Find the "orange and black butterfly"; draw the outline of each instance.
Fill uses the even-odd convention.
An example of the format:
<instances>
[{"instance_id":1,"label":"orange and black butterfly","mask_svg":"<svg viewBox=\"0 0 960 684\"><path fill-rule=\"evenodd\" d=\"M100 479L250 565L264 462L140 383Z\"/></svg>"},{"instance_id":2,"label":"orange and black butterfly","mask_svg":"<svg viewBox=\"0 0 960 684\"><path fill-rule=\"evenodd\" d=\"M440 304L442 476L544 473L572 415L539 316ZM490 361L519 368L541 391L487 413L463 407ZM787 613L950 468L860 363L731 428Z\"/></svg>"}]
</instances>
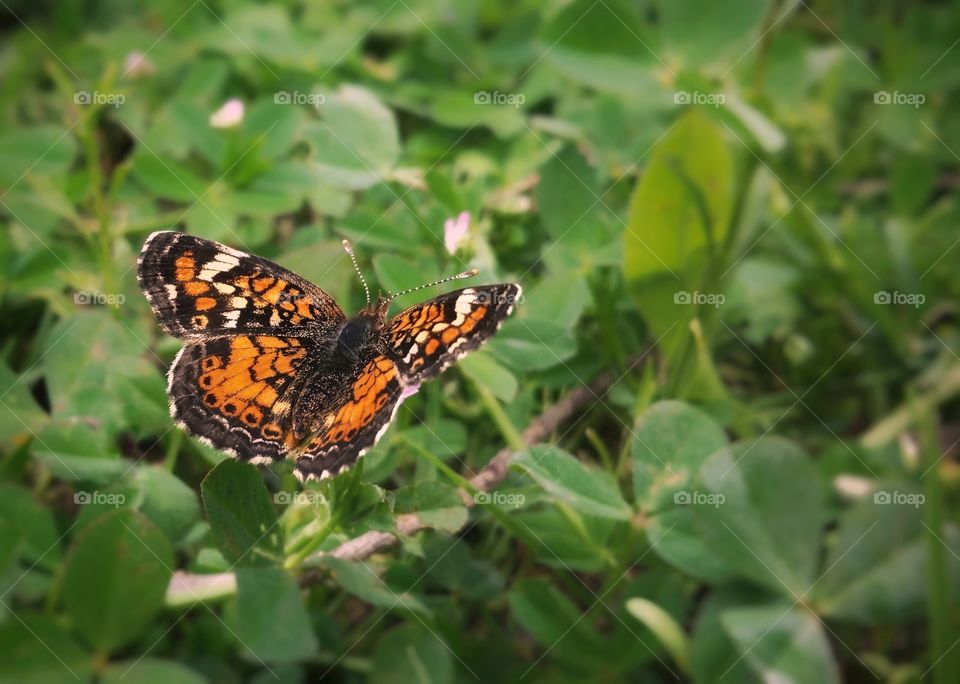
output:
<instances>
[{"instance_id":1,"label":"orange and black butterfly","mask_svg":"<svg viewBox=\"0 0 960 684\"><path fill-rule=\"evenodd\" d=\"M163 231L150 234L138 259L138 281L163 329L186 342L167 372L171 414L182 428L214 447L251 463L270 463L293 456L298 478L324 478L347 469L383 436L402 400L427 380L492 337L522 295L518 284L495 284L457 290L408 308L389 320L385 317L391 299L381 298L349 320L333 298L317 286L274 263L209 240L177 232Z\"/></svg>"}]
</instances>

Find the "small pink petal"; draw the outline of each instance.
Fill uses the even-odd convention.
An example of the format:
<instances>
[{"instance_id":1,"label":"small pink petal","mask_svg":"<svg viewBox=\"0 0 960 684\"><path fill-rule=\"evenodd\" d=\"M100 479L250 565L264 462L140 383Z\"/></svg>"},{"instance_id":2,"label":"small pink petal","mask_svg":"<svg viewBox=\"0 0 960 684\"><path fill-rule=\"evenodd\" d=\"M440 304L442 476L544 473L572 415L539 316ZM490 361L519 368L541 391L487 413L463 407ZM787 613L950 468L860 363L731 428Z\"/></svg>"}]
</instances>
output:
<instances>
[{"instance_id":1,"label":"small pink petal","mask_svg":"<svg viewBox=\"0 0 960 684\"><path fill-rule=\"evenodd\" d=\"M148 76L154 74L156 70L154 63L143 53L138 51L133 51L126 55L124 63L124 75L139 76Z\"/></svg>"},{"instance_id":2,"label":"small pink petal","mask_svg":"<svg viewBox=\"0 0 960 684\"><path fill-rule=\"evenodd\" d=\"M219 128L227 128L235 126L241 122L244 118L245 110L243 102L236 98L229 100L210 116L209 122L212 127Z\"/></svg>"},{"instance_id":3,"label":"small pink petal","mask_svg":"<svg viewBox=\"0 0 960 684\"><path fill-rule=\"evenodd\" d=\"M468 236L470 221L470 213L465 211L459 214L456 220L449 218L445 221L444 228L444 241L445 247L449 254L453 255L466 240Z\"/></svg>"},{"instance_id":4,"label":"small pink petal","mask_svg":"<svg viewBox=\"0 0 960 684\"><path fill-rule=\"evenodd\" d=\"M409 385L403 387L401 395L398 401L401 402L417 393L419 390L420 386L419 382L415 384Z\"/></svg>"}]
</instances>

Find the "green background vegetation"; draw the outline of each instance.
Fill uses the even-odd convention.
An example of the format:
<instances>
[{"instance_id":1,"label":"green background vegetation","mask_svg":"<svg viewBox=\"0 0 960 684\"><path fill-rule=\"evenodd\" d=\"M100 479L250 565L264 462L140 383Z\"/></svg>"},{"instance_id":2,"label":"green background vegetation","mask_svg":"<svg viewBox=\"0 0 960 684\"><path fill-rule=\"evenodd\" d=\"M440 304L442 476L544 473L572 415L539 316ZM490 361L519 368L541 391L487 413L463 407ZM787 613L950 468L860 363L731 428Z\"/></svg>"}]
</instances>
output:
<instances>
[{"instance_id":1,"label":"green background vegetation","mask_svg":"<svg viewBox=\"0 0 960 684\"><path fill-rule=\"evenodd\" d=\"M955 3L572 0L568 2L147 2L5 2L0 6L0 467L0 680L13 682L452 681L947 682L956 678L960 537L957 530L958 348L960 6ZM496 340L411 398L363 468L300 491L286 464L264 470L227 460L171 426L162 374L181 344L161 333L135 282L135 256L151 230L178 228L271 258L328 289L352 313L363 295L339 241L350 237L375 288L393 291L474 266L485 282L519 280L526 298ZM518 434L548 408L605 373L609 390L585 402L539 446L523 449ZM370 530L392 531L400 513L417 513L429 528L361 561L325 553ZM519 451L507 477L482 505L466 506L455 488L506 446ZM444 247L444 221L465 211L472 217L467 243L452 256ZM211 127L210 116L232 97L244 102L244 120L229 128Z\"/></svg>"}]
</instances>

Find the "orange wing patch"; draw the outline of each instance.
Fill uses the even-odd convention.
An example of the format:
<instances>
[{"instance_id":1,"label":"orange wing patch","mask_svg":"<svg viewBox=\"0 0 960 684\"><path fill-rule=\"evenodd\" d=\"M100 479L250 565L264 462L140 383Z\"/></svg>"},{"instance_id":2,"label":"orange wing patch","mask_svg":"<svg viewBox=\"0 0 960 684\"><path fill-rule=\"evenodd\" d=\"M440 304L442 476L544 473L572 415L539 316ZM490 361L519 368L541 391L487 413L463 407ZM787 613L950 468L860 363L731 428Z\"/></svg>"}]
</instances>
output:
<instances>
[{"instance_id":1,"label":"orange wing patch","mask_svg":"<svg viewBox=\"0 0 960 684\"><path fill-rule=\"evenodd\" d=\"M338 408L327 413L320 419L320 432L305 446L305 452L310 453L344 442L349 442L355 439L360 432L369 427L388 404L397 399L400 390L399 375L396 365L389 359L382 355L373 359L363 368L353 386L351 399Z\"/></svg>"},{"instance_id":2,"label":"orange wing patch","mask_svg":"<svg viewBox=\"0 0 960 684\"><path fill-rule=\"evenodd\" d=\"M454 349L458 340L465 339L468 334L475 329L478 324L487 314L488 306L480 305L475 308L467 315L463 317L461 324L447 323L441 320L431 319L424 320L422 324L413 326L407 333L412 336L416 344L414 351L409 360L409 368L411 372L418 372L432 357L436 357L439 352Z\"/></svg>"},{"instance_id":3,"label":"orange wing patch","mask_svg":"<svg viewBox=\"0 0 960 684\"><path fill-rule=\"evenodd\" d=\"M275 420L289 410L289 405L279 400L282 390L296 374L298 365L307 353L298 338L283 338L271 336L239 336L229 340L229 352L225 355L212 354L202 358L197 382L204 406L228 418L240 421L248 430L257 431L264 439L279 440L284 436L284 430ZM293 444L292 434L286 437L287 444Z\"/></svg>"}]
</instances>

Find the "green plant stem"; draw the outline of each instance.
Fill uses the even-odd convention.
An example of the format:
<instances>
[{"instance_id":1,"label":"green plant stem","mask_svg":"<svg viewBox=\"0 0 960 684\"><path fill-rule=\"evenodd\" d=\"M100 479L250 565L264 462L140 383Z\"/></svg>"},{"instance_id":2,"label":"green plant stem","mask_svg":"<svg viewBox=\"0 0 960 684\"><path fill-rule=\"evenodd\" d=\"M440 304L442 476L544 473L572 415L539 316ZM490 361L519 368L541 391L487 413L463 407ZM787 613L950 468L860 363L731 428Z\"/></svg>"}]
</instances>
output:
<instances>
[{"instance_id":1,"label":"green plant stem","mask_svg":"<svg viewBox=\"0 0 960 684\"><path fill-rule=\"evenodd\" d=\"M402 440L427 459L456 486L460 487L474 497L475 505L482 507L489 511L503 527L516 537L523 539L527 543L531 542L530 536L498 505L492 502L484 502L477 499L478 490L465 478L451 468L428 450L410 440L404 436Z\"/></svg>"},{"instance_id":2,"label":"green plant stem","mask_svg":"<svg viewBox=\"0 0 960 684\"><path fill-rule=\"evenodd\" d=\"M405 434L401 434L399 439L430 462L436 469L442 473L455 485L463 488L470 493L473 494L477 491L469 482L434 454L419 444L408 438Z\"/></svg>"},{"instance_id":3,"label":"green plant stem","mask_svg":"<svg viewBox=\"0 0 960 684\"><path fill-rule=\"evenodd\" d=\"M519 451L525 449L526 445L520 433L512 423L500 404L490 391L474 381L474 386L490 416L494 421L508 445L513 449Z\"/></svg>"},{"instance_id":4,"label":"green plant stem","mask_svg":"<svg viewBox=\"0 0 960 684\"><path fill-rule=\"evenodd\" d=\"M337 512L331 516L321 530L316 536L308 538L305 543L287 557L284 563L285 568L290 569L298 567L303 561L314 553L340 524L349 508L344 505L334 506ZM348 485L341 498L348 501L353 498L360 483L363 466L362 458L355 467Z\"/></svg>"},{"instance_id":5,"label":"green plant stem","mask_svg":"<svg viewBox=\"0 0 960 684\"><path fill-rule=\"evenodd\" d=\"M923 410L914 400L915 419L918 426L922 453L922 462L926 475L924 482L925 503L924 507L928 555L927 570L927 614L929 626L929 654L934 684L946 684L951 681L955 671L952 666L953 659L949 653L952 642L950 631L950 589L949 570L942 536L943 524L943 496L941 480L936 466L941 457L936 414L930 406Z\"/></svg>"},{"instance_id":6,"label":"green plant stem","mask_svg":"<svg viewBox=\"0 0 960 684\"><path fill-rule=\"evenodd\" d=\"M960 363L940 375L932 386L912 400L915 405L910 402L905 403L883 418L861 436L861 442L864 447L871 449L880 447L909 429L917 417L933 411L936 407L960 393Z\"/></svg>"},{"instance_id":7,"label":"green plant stem","mask_svg":"<svg viewBox=\"0 0 960 684\"><path fill-rule=\"evenodd\" d=\"M582 517L572 508L567 504L558 500L555 504L558 510L576 531L578 535L588 547L596 549L610 567L615 567L617 563L615 556L607 548L597 547L591 535L584 525Z\"/></svg>"},{"instance_id":8,"label":"green plant stem","mask_svg":"<svg viewBox=\"0 0 960 684\"><path fill-rule=\"evenodd\" d=\"M168 472L173 472L182 443L184 432L177 430L172 433L165 452L164 467Z\"/></svg>"},{"instance_id":9,"label":"green plant stem","mask_svg":"<svg viewBox=\"0 0 960 684\"><path fill-rule=\"evenodd\" d=\"M616 472L616 466L613 461L613 458L603 441L594 429L588 427L584 433L587 439L594 448L603 463L604 469L612 473Z\"/></svg>"}]
</instances>

